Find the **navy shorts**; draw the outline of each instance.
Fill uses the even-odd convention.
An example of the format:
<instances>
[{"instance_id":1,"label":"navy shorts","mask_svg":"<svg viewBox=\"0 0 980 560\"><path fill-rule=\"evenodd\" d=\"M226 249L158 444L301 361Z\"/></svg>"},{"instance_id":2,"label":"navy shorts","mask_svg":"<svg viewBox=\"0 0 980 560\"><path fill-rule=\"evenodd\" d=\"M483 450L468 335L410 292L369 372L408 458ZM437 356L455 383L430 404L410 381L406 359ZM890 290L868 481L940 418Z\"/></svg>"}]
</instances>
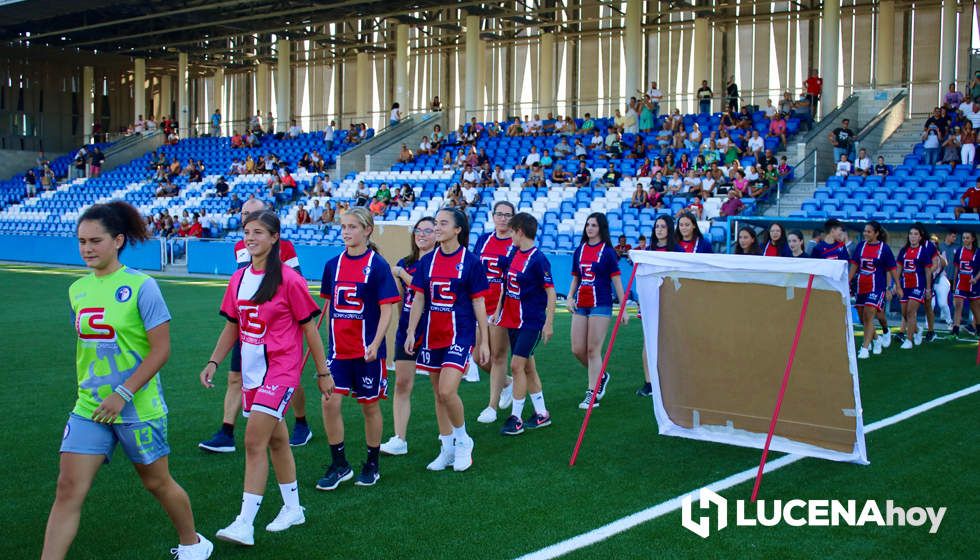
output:
<instances>
[{"instance_id":1,"label":"navy shorts","mask_svg":"<svg viewBox=\"0 0 980 560\"><path fill-rule=\"evenodd\" d=\"M417 351L421 343L421 338L419 338L416 344L416 353L414 354L408 354L404 349L405 333L397 333L396 335L394 347L395 347L395 352L394 361L411 361L416 362L418 353Z\"/></svg>"},{"instance_id":2,"label":"navy shorts","mask_svg":"<svg viewBox=\"0 0 980 560\"><path fill-rule=\"evenodd\" d=\"M884 292L870 292L872 293L858 294L856 298L856 306L858 307L869 306L874 307L879 310L882 310L884 306Z\"/></svg>"},{"instance_id":3,"label":"navy shorts","mask_svg":"<svg viewBox=\"0 0 980 560\"><path fill-rule=\"evenodd\" d=\"M910 300L918 302L923 303L925 299L924 292L925 292L924 288L911 288L903 290L903 297L899 300L903 303L906 303Z\"/></svg>"},{"instance_id":4,"label":"navy shorts","mask_svg":"<svg viewBox=\"0 0 980 560\"><path fill-rule=\"evenodd\" d=\"M241 373L242 369L242 361L241 344L240 340L236 341L232 350L231 357L230 371Z\"/></svg>"},{"instance_id":5,"label":"navy shorts","mask_svg":"<svg viewBox=\"0 0 980 560\"><path fill-rule=\"evenodd\" d=\"M508 332L512 355L521 357L528 359L533 356L534 350L541 338L541 331L536 329L526 328L515 329L511 327Z\"/></svg>"},{"instance_id":6,"label":"navy shorts","mask_svg":"<svg viewBox=\"0 0 980 560\"><path fill-rule=\"evenodd\" d=\"M954 291L953 296L954 299L960 299L970 301L980 300L980 291L975 288L970 290L962 290L958 289Z\"/></svg>"},{"instance_id":7,"label":"navy shorts","mask_svg":"<svg viewBox=\"0 0 980 560\"><path fill-rule=\"evenodd\" d=\"M417 368L426 372L433 373L437 373L446 368L454 369L462 373L467 372L468 364L472 350L472 346L462 346L454 344L448 347L436 349L421 348L417 353Z\"/></svg>"},{"instance_id":8,"label":"navy shorts","mask_svg":"<svg viewBox=\"0 0 980 560\"><path fill-rule=\"evenodd\" d=\"M612 306L596 306L591 308L575 307L575 314L577 315L589 317L612 317Z\"/></svg>"},{"instance_id":9,"label":"navy shorts","mask_svg":"<svg viewBox=\"0 0 980 560\"><path fill-rule=\"evenodd\" d=\"M104 424L72 413L65 427L60 452L74 453L88 455L104 455L106 464L110 461L117 443L122 445L122 449L131 462L138 464L151 464L170 453L170 449L167 439L167 417L140 422Z\"/></svg>"},{"instance_id":10,"label":"navy shorts","mask_svg":"<svg viewBox=\"0 0 980 560\"><path fill-rule=\"evenodd\" d=\"M329 361L329 368L335 384L335 392L353 397L360 403L368 403L387 398L387 370L385 358L378 358L371 362L367 362L362 358L355 359L334 359Z\"/></svg>"}]
</instances>

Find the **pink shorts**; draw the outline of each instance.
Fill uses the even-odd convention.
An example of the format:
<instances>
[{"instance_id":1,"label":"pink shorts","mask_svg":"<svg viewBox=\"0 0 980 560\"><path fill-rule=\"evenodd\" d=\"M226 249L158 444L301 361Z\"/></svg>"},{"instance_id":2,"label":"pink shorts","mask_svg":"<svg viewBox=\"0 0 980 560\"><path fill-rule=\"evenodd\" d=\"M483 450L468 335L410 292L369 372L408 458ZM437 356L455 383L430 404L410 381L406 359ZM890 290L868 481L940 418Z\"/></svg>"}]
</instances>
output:
<instances>
[{"instance_id":1,"label":"pink shorts","mask_svg":"<svg viewBox=\"0 0 980 560\"><path fill-rule=\"evenodd\" d=\"M242 389L243 416L248 417L254 411L267 414L281 420L288 407L295 390L294 386L266 384L252 389Z\"/></svg>"}]
</instances>

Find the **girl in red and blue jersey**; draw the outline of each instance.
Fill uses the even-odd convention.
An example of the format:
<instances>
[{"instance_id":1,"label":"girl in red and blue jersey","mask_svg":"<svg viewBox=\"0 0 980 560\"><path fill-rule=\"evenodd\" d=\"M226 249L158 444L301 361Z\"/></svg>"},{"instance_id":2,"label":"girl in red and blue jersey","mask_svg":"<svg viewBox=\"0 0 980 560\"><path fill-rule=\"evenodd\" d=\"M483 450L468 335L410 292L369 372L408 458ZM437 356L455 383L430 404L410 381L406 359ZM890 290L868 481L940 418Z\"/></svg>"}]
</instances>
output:
<instances>
[{"instance_id":1,"label":"girl in red and blue jersey","mask_svg":"<svg viewBox=\"0 0 980 560\"><path fill-rule=\"evenodd\" d=\"M780 223L772 223L769 228L767 240L761 249L763 256L777 256L788 257L792 256L787 240L785 229Z\"/></svg>"},{"instance_id":2,"label":"girl in red and blue jersey","mask_svg":"<svg viewBox=\"0 0 980 560\"><path fill-rule=\"evenodd\" d=\"M856 305L859 309L864 327L864 339L858 355L858 359L867 359L873 343L873 354L880 354L882 350L882 341L877 335L874 323L877 312L883 310L887 286L888 274L894 279L897 296L904 297L894 255L887 243L883 241L886 235L880 223L872 220L865 225L863 233L864 239L856 245L850 260L849 278L853 279L857 275L857 296Z\"/></svg>"},{"instance_id":3,"label":"girl in red and blue jersey","mask_svg":"<svg viewBox=\"0 0 980 560\"><path fill-rule=\"evenodd\" d=\"M447 208L437 213L434 231L438 247L420 260L410 288L416 292L406 332L405 351L410 354L417 353L418 368L429 372L436 399L436 414L440 433L441 449L438 457L426 467L436 472L452 465L455 471L464 471L472 465L473 439L466 433L463 403L458 394L458 387L467 367L479 329L481 342L477 350L477 361L485 362L489 360L488 324L484 299L489 288L484 269L477 256L468 250L469 221L459 209ZM427 317L421 348L416 352L413 343L423 314Z\"/></svg>"},{"instance_id":4,"label":"girl in red and blue jersey","mask_svg":"<svg viewBox=\"0 0 980 560\"><path fill-rule=\"evenodd\" d=\"M317 376L321 391L327 395L330 391L355 398L360 405L365 421L365 440L367 447L367 459L355 483L360 486L373 486L379 478L379 458L383 421L378 400L387 398L387 377L385 336L396 305L400 298L389 266L370 241L374 228L373 216L365 207L348 210L341 218L341 231L346 250L325 264L321 286L321 297L329 301L327 330L329 334L329 358L330 376ZM342 398L326 398L323 402L324 423L333 462L315 486L320 490L335 490L341 482L353 478L353 470L347 460L344 446L345 430L342 414Z\"/></svg>"},{"instance_id":5,"label":"girl in red and blue jersey","mask_svg":"<svg viewBox=\"0 0 980 560\"><path fill-rule=\"evenodd\" d=\"M953 325L951 334L958 337L964 302L968 302L973 315L973 322L980 328L980 288L978 284L980 280L980 251L977 244L977 235L973 232L967 231L962 233L962 244L956 251L954 255L954 310Z\"/></svg>"},{"instance_id":6,"label":"girl in red and blue jersey","mask_svg":"<svg viewBox=\"0 0 980 560\"><path fill-rule=\"evenodd\" d=\"M933 276L931 272L934 255L926 243L927 237L924 227L920 224L915 224L909 230L906 244L899 250L898 261L901 267L901 285L903 292L901 303L905 339L901 345L901 349L910 349L922 343L922 334L917 322L917 313L919 307L931 294Z\"/></svg>"},{"instance_id":7,"label":"girl in red and blue jersey","mask_svg":"<svg viewBox=\"0 0 980 560\"><path fill-rule=\"evenodd\" d=\"M703 235L699 228L696 217L690 212L684 211L678 218L677 223L678 243L685 253L712 253L713 251L710 243L704 239Z\"/></svg>"},{"instance_id":8,"label":"girl in red and blue jersey","mask_svg":"<svg viewBox=\"0 0 980 560\"><path fill-rule=\"evenodd\" d=\"M525 213L518 213L510 221L510 228L513 233L513 245L503 265L505 272L505 283L496 312L491 322L507 330L511 349L511 371L513 375L513 390L512 413L500 431L504 435L519 435L526 429L537 429L551 424L551 418L545 405L541 380L538 374L533 353L539 341L546 344L552 338L556 295L549 261L535 245L538 223L532 215ZM528 420L523 420L523 407L529 394L535 412Z\"/></svg>"},{"instance_id":9,"label":"girl in red and blue jersey","mask_svg":"<svg viewBox=\"0 0 980 560\"><path fill-rule=\"evenodd\" d=\"M502 200L494 203L493 212L494 231L488 232L480 236L475 245L475 252L483 264L489 285L489 292L485 299L487 316L491 317L496 313L504 281L504 272L501 267L501 261L507 257L512 245L512 234L509 223L516 211L512 203ZM490 392L488 405L480 414L477 420L482 423L494 423L497 418L497 408L506 408L511 404L512 394L512 380L507 374L507 356L509 345L507 330L491 322L489 329L491 357L489 363L479 363L480 367L490 372ZM478 335L477 343L481 342Z\"/></svg>"},{"instance_id":10,"label":"girl in red and blue jersey","mask_svg":"<svg viewBox=\"0 0 980 560\"><path fill-rule=\"evenodd\" d=\"M600 372L602 363L601 349L611 320L614 288L621 305L626 303L618 262L618 257L611 242L608 222L604 213L593 213L588 217L582 233L581 242L573 255L572 277L568 299L569 310L573 313L571 329L571 343L573 355L588 369L588 385L584 400L578 407L586 410L593 399L593 390L601 373L602 380L595 398L595 406L599 406L599 401L604 395L609 377L608 372ZM623 313L623 324L628 323L628 314Z\"/></svg>"},{"instance_id":11,"label":"girl in red and blue jersey","mask_svg":"<svg viewBox=\"0 0 980 560\"><path fill-rule=\"evenodd\" d=\"M393 271L397 286L402 295L402 304L394 343L396 383L392 408L395 435L381 445L380 452L390 455L403 455L408 452L407 437L407 426L410 415L410 399L417 370L415 357L405 352L406 332L415 295L414 291L409 288L421 257L431 252L435 246L434 227L434 218L424 217L417 221L413 229L413 236L409 255L399 260ZM417 349L421 343L421 339L416 336L415 345Z\"/></svg>"},{"instance_id":12,"label":"girl in red and blue jersey","mask_svg":"<svg viewBox=\"0 0 980 560\"><path fill-rule=\"evenodd\" d=\"M848 261L851 259L844 241L844 224L835 218L831 218L826 221L824 225L824 237L815 246L811 252L810 257L829 260L837 260Z\"/></svg>"}]
</instances>

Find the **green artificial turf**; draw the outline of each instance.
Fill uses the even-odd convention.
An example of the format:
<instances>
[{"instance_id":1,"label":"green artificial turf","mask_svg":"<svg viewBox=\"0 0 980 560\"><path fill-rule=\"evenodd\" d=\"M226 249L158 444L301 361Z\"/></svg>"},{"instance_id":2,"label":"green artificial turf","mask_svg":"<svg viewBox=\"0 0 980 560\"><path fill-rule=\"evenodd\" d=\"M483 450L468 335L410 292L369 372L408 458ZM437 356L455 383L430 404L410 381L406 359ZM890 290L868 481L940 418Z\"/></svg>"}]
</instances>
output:
<instances>
[{"instance_id":1,"label":"green artificial turf","mask_svg":"<svg viewBox=\"0 0 980 560\"><path fill-rule=\"evenodd\" d=\"M555 339L536 353L554 426L508 439L498 434L499 426L474 421L487 399L488 379L461 387L470 432L475 439L474 466L465 473L425 471L425 466L438 452L431 388L426 377L416 377L408 456L381 458L381 482L364 489L347 482L334 492L318 492L312 487L330 460L316 398L307 411L316 434L308 446L294 450L307 524L275 535L263 530L282 504L273 476L256 523L256 547L248 549L217 542L214 558L512 558L553 544L758 464L759 450L658 436L650 401L633 395L642 380L640 323L636 320L622 329L609 367L613 377L601 407L595 411L576 467L567 466L584 412L577 408L586 387L585 371L570 354L568 314L557 315ZM868 435L869 467L807 459L765 475L762 498L894 499L900 504L950 507L939 533L931 536L924 528L731 528L703 540L681 527L677 511L578 552L573 557L627 558L688 557L971 557L980 542L973 527L979 515L976 435L980 397L976 394ZM0 398L6 418L2 452L4 538L0 540L0 558L38 558L58 473L58 450L65 421L75 399L74 336L68 313L67 288L80 272L7 266L0 269L8 304L0 320L5 389ZM244 422L237 424L238 454L209 455L195 447L220 425L222 389L204 390L196 380L223 324L216 312L225 282L193 279L163 279L160 284L172 314L172 356L162 373L168 406L171 473L190 495L199 531L209 537L233 520L240 507L244 461L241 449ZM164 513L141 485L126 457L120 453L102 469L87 500L70 558L165 558L177 539ZM861 391L867 424L978 382L980 369L973 366L976 344L939 341L908 352L892 347L883 356L861 362ZM345 402L348 457L355 465L364 460L363 422L356 405ZM749 496L751 481L722 493L732 499ZM391 401L384 401L385 441L391 434ZM315 394L312 378L307 374L303 384Z\"/></svg>"}]
</instances>

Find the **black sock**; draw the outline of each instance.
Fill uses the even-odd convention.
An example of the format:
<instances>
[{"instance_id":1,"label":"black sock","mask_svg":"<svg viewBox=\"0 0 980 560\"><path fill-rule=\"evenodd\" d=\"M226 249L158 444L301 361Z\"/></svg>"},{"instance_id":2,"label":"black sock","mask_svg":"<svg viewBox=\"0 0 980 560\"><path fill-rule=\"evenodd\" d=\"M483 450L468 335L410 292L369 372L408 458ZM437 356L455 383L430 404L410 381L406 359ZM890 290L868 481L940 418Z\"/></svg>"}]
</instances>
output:
<instances>
[{"instance_id":1,"label":"black sock","mask_svg":"<svg viewBox=\"0 0 980 560\"><path fill-rule=\"evenodd\" d=\"M330 447L333 465L340 467L346 467L348 464L345 454L344 443L342 442L337 444L331 444Z\"/></svg>"},{"instance_id":2,"label":"black sock","mask_svg":"<svg viewBox=\"0 0 980 560\"><path fill-rule=\"evenodd\" d=\"M295 416L295 421L297 425L302 425L306 426L307 425L307 421L305 416Z\"/></svg>"},{"instance_id":3,"label":"black sock","mask_svg":"<svg viewBox=\"0 0 980 560\"><path fill-rule=\"evenodd\" d=\"M232 437L234 436L234 424L227 423L223 423L221 429L222 433Z\"/></svg>"},{"instance_id":4,"label":"black sock","mask_svg":"<svg viewBox=\"0 0 980 560\"><path fill-rule=\"evenodd\" d=\"M644 385L644 389L647 391L652 391L652 383L650 382L646 382Z\"/></svg>"},{"instance_id":5,"label":"black sock","mask_svg":"<svg viewBox=\"0 0 980 560\"><path fill-rule=\"evenodd\" d=\"M379 461L380 447L367 446L367 463L377 466Z\"/></svg>"}]
</instances>

